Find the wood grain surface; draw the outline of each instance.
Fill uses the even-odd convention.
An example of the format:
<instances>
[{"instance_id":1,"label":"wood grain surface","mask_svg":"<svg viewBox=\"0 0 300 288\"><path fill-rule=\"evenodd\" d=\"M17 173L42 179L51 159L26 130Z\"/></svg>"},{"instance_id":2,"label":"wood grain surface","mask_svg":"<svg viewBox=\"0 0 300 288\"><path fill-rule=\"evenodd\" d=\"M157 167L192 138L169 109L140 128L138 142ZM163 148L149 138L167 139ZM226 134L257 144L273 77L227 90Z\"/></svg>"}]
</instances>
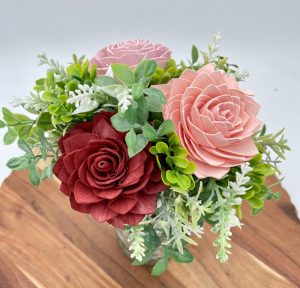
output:
<instances>
[{"instance_id":1,"label":"wood grain surface","mask_svg":"<svg viewBox=\"0 0 300 288\"><path fill-rule=\"evenodd\" d=\"M238 287L247 288L274 287L279 288L300 287L300 226L293 207L286 192L279 187L283 194L281 201L267 203L264 213L250 218L248 208L244 207L243 229L233 229L232 254L227 264L220 264L215 260L216 248L211 245L216 236L210 233L208 225L205 227L206 233L204 237L198 240L199 245L190 248L196 258L192 264L181 264L170 262L169 269L164 275L155 278L150 276L150 267L133 267L118 248L114 229L104 224L97 223L88 215L78 213L70 209L68 199L58 189L56 180L47 180L38 189L29 184L25 171L12 174L4 183L0 189L0 288L80 288L111 288L115 287L136 288L144 287L149 288L159 287L174 288L184 287L191 288Z\"/></svg>"}]
</instances>

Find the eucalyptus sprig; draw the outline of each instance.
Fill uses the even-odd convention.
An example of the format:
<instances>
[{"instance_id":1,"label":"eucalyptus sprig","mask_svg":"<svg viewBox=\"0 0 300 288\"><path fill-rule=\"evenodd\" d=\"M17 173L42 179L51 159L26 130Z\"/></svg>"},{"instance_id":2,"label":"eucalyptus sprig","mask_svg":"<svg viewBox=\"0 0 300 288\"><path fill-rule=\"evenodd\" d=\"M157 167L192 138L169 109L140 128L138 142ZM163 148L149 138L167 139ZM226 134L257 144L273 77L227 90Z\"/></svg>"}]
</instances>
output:
<instances>
[{"instance_id":1,"label":"eucalyptus sprig","mask_svg":"<svg viewBox=\"0 0 300 288\"><path fill-rule=\"evenodd\" d=\"M96 78L95 82L105 94L109 95L118 100L118 111L111 119L112 124L115 129L121 132L127 132L125 139L128 149L129 157L132 157L144 149L150 141L155 141L166 135L174 130L174 126L171 120L163 121L158 129L157 129L148 121L151 113L162 113L162 105L166 103L165 97L161 91L153 87L149 87L152 76L155 73L157 66L156 62L151 60L144 60L134 69L130 69L126 64L112 64L111 68L115 78L107 76L101 76Z\"/></svg>"}]
</instances>

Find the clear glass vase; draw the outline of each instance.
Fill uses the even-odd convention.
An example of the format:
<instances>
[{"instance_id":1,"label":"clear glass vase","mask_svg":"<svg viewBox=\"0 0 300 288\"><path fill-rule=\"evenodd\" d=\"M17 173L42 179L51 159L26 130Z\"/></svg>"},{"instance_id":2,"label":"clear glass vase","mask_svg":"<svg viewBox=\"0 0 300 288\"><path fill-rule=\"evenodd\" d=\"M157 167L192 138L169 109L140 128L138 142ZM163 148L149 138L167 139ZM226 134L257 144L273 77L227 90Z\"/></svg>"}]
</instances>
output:
<instances>
[{"instance_id":1,"label":"clear glass vase","mask_svg":"<svg viewBox=\"0 0 300 288\"><path fill-rule=\"evenodd\" d=\"M131 246L131 241L128 240L129 235L128 231L119 229L116 229L118 243L120 248L123 253L130 261L134 261L135 260L131 258L131 253L133 253L129 250L130 244ZM153 266L163 255L163 251L161 246L157 248L152 257L148 262L143 265L147 266Z\"/></svg>"}]
</instances>

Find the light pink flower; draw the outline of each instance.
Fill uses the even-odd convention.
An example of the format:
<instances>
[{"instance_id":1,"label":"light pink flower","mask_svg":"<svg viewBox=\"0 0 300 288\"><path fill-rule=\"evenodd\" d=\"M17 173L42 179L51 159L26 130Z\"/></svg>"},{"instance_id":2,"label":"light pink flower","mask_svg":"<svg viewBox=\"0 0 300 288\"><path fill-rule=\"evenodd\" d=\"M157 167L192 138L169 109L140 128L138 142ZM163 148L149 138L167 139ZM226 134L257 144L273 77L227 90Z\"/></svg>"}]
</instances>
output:
<instances>
[{"instance_id":1,"label":"light pink flower","mask_svg":"<svg viewBox=\"0 0 300 288\"><path fill-rule=\"evenodd\" d=\"M239 86L237 81L232 77L227 75L222 71L216 70L212 64L208 64L197 71L185 70L179 78L173 80L167 84L155 86L164 93L168 101L164 108L163 114L165 119L171 119L174 123L181 140L182 144L189 152L190 160L195 162L197 166L196 176L200 178L210 177L221 178L229 171L231 167L239 165L249 160L258 153L258 151L253 141L251 136L260 129L262 123L256 117L260 108L253 98L251 92L242 90Z\"/></svg>"},{"instance_id":2,"label":"light pink flower","mask_svg":"<svg viewBox=\"0 0 300 288\"><path fill-rule=\"evenodd\" d=\"M144 59L148 59L155 60L160 67L165 68L168 60L169 60L171 55L171 51L166 47L160 44L154 44L148 40L129 40L108 46L98 51L95 56L91 60L90 64L94 64L98 67L97 71L98 75L104 75L107 71L110 65L114 63L122 63L127 65L132 68L136 66L140 61Z\"/></svg>"}]
</instances>

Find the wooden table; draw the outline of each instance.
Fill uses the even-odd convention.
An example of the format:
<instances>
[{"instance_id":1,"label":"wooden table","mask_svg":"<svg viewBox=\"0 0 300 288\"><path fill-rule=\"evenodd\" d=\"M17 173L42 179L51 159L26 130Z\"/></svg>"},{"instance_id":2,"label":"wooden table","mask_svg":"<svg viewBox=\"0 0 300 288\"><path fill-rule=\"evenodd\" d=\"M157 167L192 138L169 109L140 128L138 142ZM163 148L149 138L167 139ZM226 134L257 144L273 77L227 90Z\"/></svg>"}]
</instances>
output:
<instances>
[{"instance_id":1,"label":"wooden table","mask_svg":"<svg viewBox=\"0 0 300 288\"><path fill-rule=\"evenodd\" d=\"M199 240L199 245L191 249L196 258L192 264L179 264L171 262L168 270L164 275L154 278L149 275L150 268L133 268L117 247L115 231L106 225L95 223L89 215L77 213L70 208L67 197L58 191L58 184L53 180L47 180L38 189L29 184L25 171L11 174L0 189L0 288L18 288L36 287L51 288L104 288L123 287L127 288L178 287L196 288L231 287L253 288L266 287L300 287L300 281L300 225L286 192L281 189L283 195L280 201L267 203L264 213L255 217L250 217L246 206L243 230L235 229L232 244L232 254L227 264L220 264L215 259L216 249L211 246L216 235L211 234L207 225L205 236Z\"/></svg>"}]
</instances>

